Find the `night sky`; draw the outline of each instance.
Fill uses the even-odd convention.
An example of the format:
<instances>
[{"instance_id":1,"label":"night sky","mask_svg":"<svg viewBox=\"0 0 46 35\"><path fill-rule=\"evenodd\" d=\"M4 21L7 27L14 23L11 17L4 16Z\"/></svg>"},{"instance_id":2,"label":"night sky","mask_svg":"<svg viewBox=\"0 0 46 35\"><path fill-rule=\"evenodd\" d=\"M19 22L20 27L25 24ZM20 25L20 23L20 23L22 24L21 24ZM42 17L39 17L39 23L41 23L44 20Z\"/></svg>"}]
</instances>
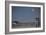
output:
<instances>
[{"instance_id":1,"label":"night sky","mask_svg":"<svg viewBox=\"0 0 46 35\"><path fill-rule=\"evenodd\" d=\"M40 17L40 8L38 7L22 7L16 6L12 6L12 21L18 21L23 23L24 22L32 22L37 21L35 19L36 17Z\"/></svg>"}]
</instances>

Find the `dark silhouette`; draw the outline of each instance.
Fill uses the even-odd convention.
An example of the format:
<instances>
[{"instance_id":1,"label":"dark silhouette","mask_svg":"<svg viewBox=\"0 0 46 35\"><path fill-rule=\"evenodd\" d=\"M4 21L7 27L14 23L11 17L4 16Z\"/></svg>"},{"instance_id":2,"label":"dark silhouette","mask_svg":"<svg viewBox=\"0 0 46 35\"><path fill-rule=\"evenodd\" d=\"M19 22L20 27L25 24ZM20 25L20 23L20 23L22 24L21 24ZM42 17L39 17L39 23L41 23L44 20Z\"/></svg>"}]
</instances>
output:
<instances>
[{"instance_id":1,"label":"dark silhouette","mask_svg":"<svg viewBox=\"0 0 46 35\"><path fill-rule=\"evenodd\" d=\"M16 24L20 23L17 21L12 21L12 27L16 27Z\"/></svg>"},{"instance_id":2,"label":"dark silhouette","mask_svg":"<svg viewBox=\"0 0 46 35\"><path fill-rule=\"evenodd\" d=\"M38 17L34 18L36 19L37 22L38 20L38 24L35 26L38 27L40 26L40 18Z\"/></svg>"},{"instance_id":3,"label":"dark silhouette","mask_svg":"<svg viewBox=\"0 0 46 35\"><path fill-rule=\"evenodd\" d=\"M20 23L17 21L12 21L12 23Z\"/></svg>"}]
</instances>

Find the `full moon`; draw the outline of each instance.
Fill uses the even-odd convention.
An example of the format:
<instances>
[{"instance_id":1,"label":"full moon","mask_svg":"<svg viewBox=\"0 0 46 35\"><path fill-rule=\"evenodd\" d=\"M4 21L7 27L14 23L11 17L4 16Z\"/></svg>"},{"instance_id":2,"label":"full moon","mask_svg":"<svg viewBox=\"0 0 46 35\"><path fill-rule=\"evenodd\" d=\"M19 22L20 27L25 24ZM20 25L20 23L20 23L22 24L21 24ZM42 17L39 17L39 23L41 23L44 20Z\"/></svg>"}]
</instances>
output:
<instances>
[{"instance_id":1,"label":"full moon","mask_svg":"<svg viewBox=\"0 0 46 35\"><path fill-rule=\"evenodd\" d=\"M32 12L36 11L34 10L36 9L32 9Z\"/></svg>"}]
</instances>

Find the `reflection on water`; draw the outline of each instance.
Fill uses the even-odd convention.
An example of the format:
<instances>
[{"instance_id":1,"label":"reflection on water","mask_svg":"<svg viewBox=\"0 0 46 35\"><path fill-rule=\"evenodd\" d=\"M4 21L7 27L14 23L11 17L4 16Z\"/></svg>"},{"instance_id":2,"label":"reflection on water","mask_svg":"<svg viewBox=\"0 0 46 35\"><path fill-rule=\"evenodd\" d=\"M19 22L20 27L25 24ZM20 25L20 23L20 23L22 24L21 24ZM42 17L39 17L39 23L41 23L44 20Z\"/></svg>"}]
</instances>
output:
<instances>
[{"instance_id":1,"label":"reflection on water","mask_svg":"<svg viewBox=\"0 0 46 35\"><path fill-rule=\"evenodd\" d=\"M18 21L13 21L12 24L12 28L25 28L36 27L40 27L40 18L34 18L37 20L33 22L30 22L22 23Z\"/></svg>"}]
</instances>

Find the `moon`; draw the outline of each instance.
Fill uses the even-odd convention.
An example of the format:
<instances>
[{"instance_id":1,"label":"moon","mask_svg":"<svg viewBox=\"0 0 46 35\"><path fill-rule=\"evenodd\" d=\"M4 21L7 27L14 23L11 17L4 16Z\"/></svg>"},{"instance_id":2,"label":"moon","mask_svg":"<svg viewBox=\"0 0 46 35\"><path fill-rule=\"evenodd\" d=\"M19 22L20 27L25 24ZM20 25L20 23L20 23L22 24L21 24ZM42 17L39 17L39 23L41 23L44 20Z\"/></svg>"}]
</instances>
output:
<instances>
[{"instance_id":1,"label":"moon","mask_svg":"<svg viewBox=\"0 0 46 35\"><path fill-rule=\"evenodd\" d=\"M32 12L36 11L34 10L36 9L32 9Z\"/></svg>"}]
</instances>

